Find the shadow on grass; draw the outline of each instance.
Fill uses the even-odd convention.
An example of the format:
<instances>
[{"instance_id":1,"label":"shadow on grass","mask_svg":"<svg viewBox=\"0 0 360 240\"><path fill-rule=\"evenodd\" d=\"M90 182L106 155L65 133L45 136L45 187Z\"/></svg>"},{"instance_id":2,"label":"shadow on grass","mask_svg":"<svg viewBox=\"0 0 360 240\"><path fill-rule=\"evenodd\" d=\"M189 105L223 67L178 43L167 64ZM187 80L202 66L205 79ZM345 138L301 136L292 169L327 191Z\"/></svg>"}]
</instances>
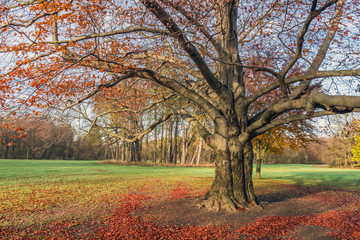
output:
<instances>
[{"instance_id":1,"label":"shadow on grass","mask_svg":"<svg viewBox=\"0 0 360 240\"><path fill-rule=\"evenodd\" d=\"M314 186L294 185L291 190L280 191L272 193L259 195L258 196L259 201L264 202L272 203L284 201L297 198L301 198L310 195L315 194L321 192L330 190L331 189L325 186Z\"/></svg>"}]
</instances>

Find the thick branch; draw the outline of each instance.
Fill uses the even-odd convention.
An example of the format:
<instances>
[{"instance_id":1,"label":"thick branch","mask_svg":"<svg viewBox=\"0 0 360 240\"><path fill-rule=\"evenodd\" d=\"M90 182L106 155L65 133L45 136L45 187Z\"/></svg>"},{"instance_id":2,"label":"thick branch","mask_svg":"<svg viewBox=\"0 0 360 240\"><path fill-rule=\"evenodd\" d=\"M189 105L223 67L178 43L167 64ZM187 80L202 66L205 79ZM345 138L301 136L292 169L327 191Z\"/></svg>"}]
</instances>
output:
<instances>
[{"instance_id":1,"label":"thick branch","mask_svg":"<svg viewBox=\"0 0 360 240\"><path fill-rule=\"evenodd\" d=\"M252 139L274 128L296 121L304 120L313 118L318 117L331 115L335 115L336 113L329 111L319 111L321 112L317 112L312 115L295 115L285 118L274 121L260 128L255 131L250 135L250 139Z\"/></svg>"},{"instance_id":2,"label":"thick branch","mask_svg":"<svg viewBox=\"0 0 360 240\"><path fill-rule=\"evenodd\" d=\"M163 86L172 90L182 96L189 99L190 100L203 109L209 116L212 120L216 121L220 121L224 123L224 125L226 121L224 117L217 109L215 109L217 108L207 101L201 96L195 92L187 88L180 83L174 80L167 78L161 76L150 70L145 70L145 69L140 72L138 76L141 77L151 80Z\"/></svg>"},{"instance_id":3,"label":"thick branch","mask_svg":"<svg viewBox=\"0 0 360 240\"><path fill-rule=\"evenodd\" d=\"M356 76L360 76L360 69L354 69L353 70L349 70L327 71L319 71L308 74L292 77L285 80L285 84L288 85L298 82L303 81L308 81L319 78L335 77ZM280 87L280 86L279 82L276 82L263 89L259 91L258 91L251 96L247 98L248 104L250 104L256 100L260 97Z\"/></svg>"},{"instance_id":4,"label":"thick branch","mask_svg":"<svg viewBox=\"0 0 360 240\"><path fill-rule=\"evenodd\" d=\"M123 34L138 32L146 32L155 34L166 35L170 35L170 32L164 30L152 28L142 27L132 27L127 29L119 30L115 30L110 32L91 34L71 39L58 41L47 41L44 43L53 44L73 43L74 43L85 40L101 37L106 37Z\"/></svg>"},{"instance_id":5,"label":"thick branch","mask_svg":"<svg viewBox=\"0 0 360 240\"><path fill-rule=\"evenodd\" d=\"M282 102L273 105L266 110L261 113L260 116L256 116L253 122L246 130L247 133L251 134L261 128L271 123L273 119L281 114L291 110L298 109L303 109L308 111L309 118L315 115L314 110L319 108L328 111L326 112L341 113L346 113L351 112L360 108L360 96L331 95L319 92L312 92L309 97L290 101ZM280 120L274 120L277 121L282 121Z\"/></svg>"},{"instance_id":6,"label":"thick branch","mask_svg":"<svg viewBox=\"0 0 360 240\"><path fill-rule=\"evenodd\" d=\"M148 69L142 68L133 68L129 69L121 69L121 73L124 73L124 76L118 78L114 81L109 82L105 85L98 86L96 90L77 102L68 106L71 107L93 96L100 91L102 87L113 87L121 81L128 78L137 77L144 78L155 82L163 86L172 90L182 96L186 97L205 110L209 115L213 119L223 120L224 118L216 108L197 93L187 88L177 81L157 75L154 71ZM65 51L63 57L65 61L74 62L80 62L80 65L105 71L111 73L113 73L119 68L117 64L100 61L96 60L92 60L81 62L86 57L83 57L75 53Z\"/></svg>"},{"instance_id":7,"label":"thick branch","mask_svg":"<svg viewBox=\"0 0 360 240\"><path fill-rule=\"evenodd\" d=\"M203 58L202 58L200 54L196 48L186 37L170 15L154 0L140 0L164 25L174 36L180 44L181 46L194 62L204 77L204 78L215 92L219 95L224 90L222 85L214 75Z\"/></svg>"}]
</instances>

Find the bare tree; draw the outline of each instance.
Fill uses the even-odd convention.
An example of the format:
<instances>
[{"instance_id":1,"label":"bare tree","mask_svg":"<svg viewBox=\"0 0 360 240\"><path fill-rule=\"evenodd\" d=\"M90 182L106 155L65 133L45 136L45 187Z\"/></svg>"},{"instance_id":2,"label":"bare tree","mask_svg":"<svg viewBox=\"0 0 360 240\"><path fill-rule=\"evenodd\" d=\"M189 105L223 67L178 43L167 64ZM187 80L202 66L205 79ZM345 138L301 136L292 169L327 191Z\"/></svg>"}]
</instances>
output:
<instances>
[{"instance_id":1,"label":"bare tree","mask_svg":"<svg viewBox=\"0 0 360 240\"><path fill-rule=\"evenodd\" d=\"M179 115L191 125L215 153L215 180L203 199L202 205L211 209L232 211L253 205L259 205L253 189L252 174L253 152L251 142L253 138L274 128L294 121L360 110L360 96L326 94L320 83L328 79L333 80L331 87L342 82L347 83L347 89L351 90L360 74L359 63L359 36L357 32L360 20L359 1L332 0L292 1L267 0L249 1L225 0L149 0L88 2L74 1L59 2L54 0L49 5L47 1L32 1L21 4L16 1L8 1L2 7L6 9L1 18L2 38L8 40L20 32L25 39L21 44L8 44L0 50L9 53L16 50L13 63L2 76L2 82L9 85L17 74L35 93L33 103L46 99L47 104L63 104L63 111L71 110L75 105L92 102L98 93L123 84L131 79L136 79L144 85L150 82L161 86L165 102L169 91L175 98L185 100L183 108L173 108L148 126L142 132L126 136L118 134L119 138L129 142L136 142L172 115ZM277 99L269 99L270 105L256 111L251 107L259 99L264 97L276 90L281 96ZM195 105L211 121L210 125L203 124L194 114ZM255 78L258 83L251 91L247 85L247 78ZM63 86L64 82L71 83L71 88ZM19 9L32 14L19 14ZM93 121L92 127L101 116L97 116ZM348 36L349 42L343 41L343 36ZM154 106L143 106L144 111ZM264 73L271 77L263 78Z\"/></svg>"}]
</instances>

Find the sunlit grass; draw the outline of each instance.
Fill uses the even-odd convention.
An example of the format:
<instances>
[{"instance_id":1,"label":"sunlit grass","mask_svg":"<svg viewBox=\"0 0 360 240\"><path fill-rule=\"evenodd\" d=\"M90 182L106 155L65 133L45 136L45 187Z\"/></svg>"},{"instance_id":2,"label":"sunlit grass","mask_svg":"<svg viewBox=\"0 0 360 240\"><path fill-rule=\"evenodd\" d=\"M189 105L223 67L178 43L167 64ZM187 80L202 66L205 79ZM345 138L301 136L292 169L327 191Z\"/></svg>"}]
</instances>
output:
<instances>
[{"instance_id":1,"label":"sunlit grass","mask_svg":"<svg viewBox=\"0 0 360 240\"><path fill-rule=\"evenodd\" d=\"M331 187L336 187L343 188L351 190L356 190L360 189L360 169L345 169L335 168L321 167L309 165L289 164L276 164L274 165L264 165L262 168L262 176L264 180L273 180L284 181L291 184L310 185L325 185Z\"/></svg>"},{"instance_id":2,"label":"sunlit grass","mask_svg":"<svg viewBox=\"0 0 360 240\"><path fill-rule=\"evenodd\" d=\"M115 205L125 194L132 193L150 194L157 199L168 197L172 190L178 186L189 188L194 195L198 195L209 189L214 177L214 168L160 167L129 166L109 164L100 164L95 161L63 161L17 160L0 160L0 226L11 224L7 221L15 218L17 222L23 216L33 219L30 223L37 220L36 214L52 215L51 211L67 208L90 209L88 215L81 216L85 218L92 217L97 208L107 209ZM360 178L360 171L348 169L335 169L315 167L308 165L264 165L262 169L263 180L255 180L255 189L258 194L262 194L272 191L279 191L286 190L289 184L312 185L322 185L352 189L359 189L358 182ZM70 210L68 217L72 214Z\"/></svg>"}]
</instances>

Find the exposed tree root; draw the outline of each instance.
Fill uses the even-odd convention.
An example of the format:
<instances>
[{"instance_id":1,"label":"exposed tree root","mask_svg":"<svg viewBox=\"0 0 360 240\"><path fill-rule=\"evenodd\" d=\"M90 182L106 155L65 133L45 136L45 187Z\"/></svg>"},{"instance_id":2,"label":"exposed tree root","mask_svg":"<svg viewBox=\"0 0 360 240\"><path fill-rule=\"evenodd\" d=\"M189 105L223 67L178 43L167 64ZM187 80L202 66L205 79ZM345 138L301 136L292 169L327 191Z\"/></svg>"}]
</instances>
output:
<instances>
[{"instance_id":1,"label":"exposed tree root","mask_svg":"<svg viewBox=\"0 0 360 240\"><path fill-rule=\"evenodd\" d=\"M229 198L225 198L225 200L223 196L222 200L218 200L221 198L211 197L207 197L209 198L203 198L201 199L201 203L199 204L199 208L203 208L207 209L211 211L219 211L223 210L227 212L235 212L239 210L246 210L251 208L252 207L256 207L263 208L264 206L255 202L253 203L246 203L244 202L240 203Z\"/></svg>"}]
</instances>

